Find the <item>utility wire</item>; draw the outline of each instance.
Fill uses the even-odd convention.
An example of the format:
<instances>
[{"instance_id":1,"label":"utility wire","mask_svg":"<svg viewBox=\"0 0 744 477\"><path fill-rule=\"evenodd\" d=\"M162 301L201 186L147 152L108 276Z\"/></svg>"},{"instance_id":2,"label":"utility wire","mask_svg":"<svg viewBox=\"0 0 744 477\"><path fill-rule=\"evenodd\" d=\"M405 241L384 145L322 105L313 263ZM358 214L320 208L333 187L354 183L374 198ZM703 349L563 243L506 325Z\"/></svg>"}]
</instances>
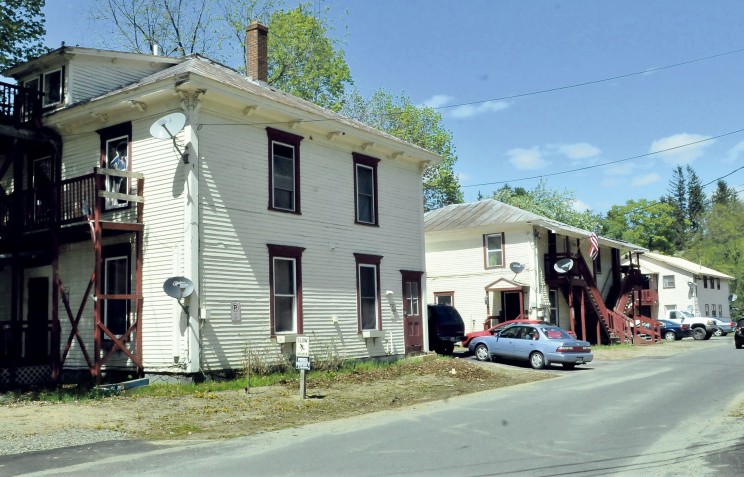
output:
<instances>
[{"instance_id":1,"label":"utility wire","mask_svg":"<svg viewBox=\"0 0 744 477\"><path fill-rule=\"evenodd\" d=\"M637 72L629 73L611 77L567 85L541 90L499 97L491 99L474 101L430 108L433 109L444 109L457 107L505 100L553 92L596 84L634 76L643 75L654 72L686 65L720 57L744 52L744 48L735 50L668 65L652 68Z\"/></svg>"},{"instance_id":2,"label":"utility wire","mask_svg":"<svg viewBox=\"0 0 744 477\"><path fill-rule=\"evenodd\" d=\"M473 187L491 185L504 184L512 182L518 182L546 177L566 174L605 166L651 156L662 153L710 141L727 136L744 132L744 128L724 133L718 135L684 144L643 154L607 162L551 173L527 177L508 180L482 183L465 185L461 185L461 187ZM735 170L728 175L734 174ZM737 170L744 168L743 166Z\"/></svg>"}]
</instances>

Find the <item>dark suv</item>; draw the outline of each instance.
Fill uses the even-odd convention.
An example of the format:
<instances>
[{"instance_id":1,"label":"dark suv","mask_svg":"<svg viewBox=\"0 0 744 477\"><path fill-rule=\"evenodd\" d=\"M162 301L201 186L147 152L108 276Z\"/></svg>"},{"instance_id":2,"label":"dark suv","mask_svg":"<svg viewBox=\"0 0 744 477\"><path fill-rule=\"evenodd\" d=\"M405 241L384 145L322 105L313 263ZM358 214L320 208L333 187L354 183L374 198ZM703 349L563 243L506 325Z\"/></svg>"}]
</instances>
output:
<instances>
[{"instance_id":1,"label":"dark suv","mask_svg":"<svg viewBox=\"0 0 744 477\"><path fill-rule=\"evenodd\" d=\"M744 318L738 320L734 332L734 338L735 346L738 350L744 346Z\"/></svg>"},{"instance_id":2,"label":"dark suv","mask_svg":"<svg viewBox=\"0 0 744 477\"><path fill-rule=\"evenodd\" d=\"M465 338L465 330L464 323L460 315L454 307L447 305L428 305L428 326L429 348L435 351L439 354L452 354L456 342L461 341Z\"/></svg>"}]
</instances>

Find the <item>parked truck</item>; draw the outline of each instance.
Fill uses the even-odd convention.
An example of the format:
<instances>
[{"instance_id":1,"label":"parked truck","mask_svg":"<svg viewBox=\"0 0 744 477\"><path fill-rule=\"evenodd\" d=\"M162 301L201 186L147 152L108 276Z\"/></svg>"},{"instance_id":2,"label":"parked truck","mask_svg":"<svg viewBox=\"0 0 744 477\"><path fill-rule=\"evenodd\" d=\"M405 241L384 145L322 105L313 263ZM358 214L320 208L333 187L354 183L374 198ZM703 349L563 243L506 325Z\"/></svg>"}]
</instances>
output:
<instances>
[{"instance_id":1,"label":"parked truck","mask_svg":"<svg viewBox=\"0 0 744 477\"><path fill-rule=\"evenodd\" d=\"M708 340L716 332L717 328L716 320L712 318L697 316L689 312L681 310L667 310L664 319L680 324L686 324L692 329L692 335L695 340Z\"/></svg>"}]
</instances>

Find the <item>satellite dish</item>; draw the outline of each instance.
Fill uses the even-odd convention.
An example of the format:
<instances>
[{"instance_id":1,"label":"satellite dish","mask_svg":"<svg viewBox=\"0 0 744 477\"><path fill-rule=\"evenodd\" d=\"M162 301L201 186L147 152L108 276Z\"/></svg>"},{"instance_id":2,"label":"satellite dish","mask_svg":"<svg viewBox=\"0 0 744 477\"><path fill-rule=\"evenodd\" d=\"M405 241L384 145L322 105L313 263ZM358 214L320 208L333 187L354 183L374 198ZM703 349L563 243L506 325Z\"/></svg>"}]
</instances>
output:
<instances>
[{"instance_id":1,"label":"satellite dish","mask_svg":"<svg viewBox=\"0 0 744 477\"><path fill-rule=\"evenodd\" d=\"M730 294L728 298L729 302L735 302L737 298L738 298L736 294Z\"/></svg>"},{"instance_id":2,"label":"satellite dish","mask_svg":"<svg viewBox=\"0 0 744 477\"><path fill-rule=\"evenodd\" d=\"M567 257L558 260L554 265L555 271L559 273L566 273L571 270L574 264L573 260Z\"/></svg>"},{"instance_id":3,"label":"satellite dish","mask_svg":"<svg viewBox=\"0 0 744 477\"><path fill-rule=\"evenodd\" d=\"M183 113L177 112L165 116L155 121L150 128L150 133L154 138L161 139L171 139L175 148L179 153L184 164L188 164L188 152L182 152L176 141L176 135L184 128L186 117Z\"/></svg>"},{"instance_id":4,"label":"satellite dish","mask_svg":"<svg viewBox=\"0 0 744 477\"><path fill-rule=\"evenodd\" d=\"M169 114L155 121L150 128L150 134L154 137L160 139L173 139L183 128L185 124L186 118L184 114L179 112Z\"/></svg>"},{"instance_id":5,"label":"satellite dish","mask_svg":"<svg viewBox=\"0 0 744 477\"><path fill-rule=\"evenodd\" d=\"M518 262L511 262L509 266L512 272L513 270L514 274L519 273L524 270L525 266L525 265Z\"/></svg>"},{"instance_id":6,"label":"satellite dish","mask_svg":"<svg viewBox=\"0 0 744 477\"><path fill-rule=\"evenodd\" d=\"M168 278L163 285L164 292L169 296L180 300L182 298L187 297L193 293L194 287L192 281L184 277L179 276Z\"/></svg>"}]
</instances>

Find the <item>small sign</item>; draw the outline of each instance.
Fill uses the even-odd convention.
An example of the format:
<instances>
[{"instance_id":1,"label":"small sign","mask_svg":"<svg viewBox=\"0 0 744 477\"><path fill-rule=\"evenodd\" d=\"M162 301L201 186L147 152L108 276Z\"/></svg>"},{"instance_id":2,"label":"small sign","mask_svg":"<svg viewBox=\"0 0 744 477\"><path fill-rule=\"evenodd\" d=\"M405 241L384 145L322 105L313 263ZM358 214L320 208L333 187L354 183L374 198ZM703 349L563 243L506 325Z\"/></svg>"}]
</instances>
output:
<instances>
[{"instance_id":1,"label":"small sign","mask_svg":"<svg viewBox=\"0 0 744 477\"><path fill-rule=\"evenodd\" d=\"M234 323L240 323L241 321L241 307L239 302L232 302L231 305L231 321Z\"/></svg>"},{"instance_id":2,"label":"small sign","mask_svg":"<svg viewBox=\"0 0 744 477\"><path fill-rule=\"evenodd\" d=\"M309 357L309 337L298 336L296 339L296 343L295 356L299 358L300 357Z\"/></svg>"},{"instance_id":3,"label":"small sign","mask_svg":"<svg viewBox=\"0 0 744 477\"><path fill-rule=\"evenodd\" d=\"M311 369L310 357L297 357L296 360L296 369L310 371Z\"/></svg>"}]
</instances>

